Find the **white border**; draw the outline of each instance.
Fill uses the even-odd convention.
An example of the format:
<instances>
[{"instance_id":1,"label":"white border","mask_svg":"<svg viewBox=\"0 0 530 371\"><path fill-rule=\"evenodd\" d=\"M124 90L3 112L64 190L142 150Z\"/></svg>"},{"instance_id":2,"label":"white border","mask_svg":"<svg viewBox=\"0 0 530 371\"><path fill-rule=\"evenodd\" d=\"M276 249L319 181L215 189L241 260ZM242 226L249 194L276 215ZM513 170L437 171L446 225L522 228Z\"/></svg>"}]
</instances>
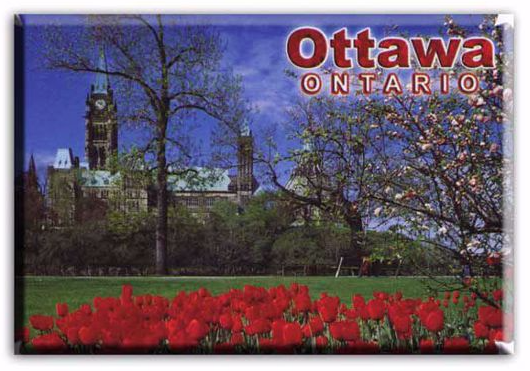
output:
<instances>
[{"instance_id":1,"label":"white border","mask_svg":"<svg viewBox=\"0 0 530 371\"><path fill-rule=\"evenodd\" d=\"M113 369L142 370L151 369L162 370L198 368L213 370L268 370L274 369L307 370L385 369L390 370L449 370L459 369L496 370L522 366L530 362L530 354L527 350L530 329L527 312L530 307L528 290L523 289L528 281L530 240L527 233L530 220L530 178L529 174L530 146L526 143L530 138L530 118L523 108L530 99L524 87L528 85L529 44L524 36L530 35L530 2L511 0L488 2L481 0L446 0L440 3L408 0L382 0L377 2L354 2L350 0L328 2L309 0L298 2L291 0L270 0L265 3L229 0L220 1L136 0L121 1L95 0L82 3L60 0L49 0L45 2L34 0L5 0L1 3L3 19L2 65L0 79L4 86L0 99L3 131L0 137L0 158L2 162L0 226L2 266L0 313L1 325L1 362L4 370L34 368L38 370L92 370ZM13 13L77 13L103 12L140 12L195 13L418 13L515 13L516 66L516 135L515 139L516 157L516 276L516 356L486 357L454 357L374 356L294 357L218 356L196 357L187 356L155 357L140 356L122 357L13 357L12 325L13 309L13 84Z\"/></svg>"}]
</instances>

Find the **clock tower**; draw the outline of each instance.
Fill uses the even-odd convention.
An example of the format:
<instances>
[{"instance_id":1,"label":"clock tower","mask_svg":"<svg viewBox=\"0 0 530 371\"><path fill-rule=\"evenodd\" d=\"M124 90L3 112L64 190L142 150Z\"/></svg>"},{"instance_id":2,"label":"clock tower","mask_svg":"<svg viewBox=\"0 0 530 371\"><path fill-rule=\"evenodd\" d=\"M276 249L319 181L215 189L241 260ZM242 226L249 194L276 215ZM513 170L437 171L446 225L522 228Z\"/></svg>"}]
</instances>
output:
<instances>
[{"instance_id":1,"label":"clock tower","mask_svg":"<svg viewBox=\"0 0 530 371\"><path fill-rule=\"evenodd\" d=\"M108 75L104 73L97 73L94 84L91 85L90 93L87 95L86 104L85 127L85 157L91 170L108 170L110 158L117 153L118 145L117 107L113 97L113 92L110 86ZM98 69L103 71L107 70L106 58L102 49L99 56Z\"/></svg>"},{"instance_id":2,"label":"clock tower","mask_svg":"<svg viewBox=\"0 0 530 371\"><path fill-rule=\"evenodd\" d=\"M238 149L237 155L238 159L237 180L237 196L239 205L243 205L247 203L250 198L254 193L256 185L253 174L253 136L248 125L245 121L237 139Z\"/></svg>"}]
</instances>

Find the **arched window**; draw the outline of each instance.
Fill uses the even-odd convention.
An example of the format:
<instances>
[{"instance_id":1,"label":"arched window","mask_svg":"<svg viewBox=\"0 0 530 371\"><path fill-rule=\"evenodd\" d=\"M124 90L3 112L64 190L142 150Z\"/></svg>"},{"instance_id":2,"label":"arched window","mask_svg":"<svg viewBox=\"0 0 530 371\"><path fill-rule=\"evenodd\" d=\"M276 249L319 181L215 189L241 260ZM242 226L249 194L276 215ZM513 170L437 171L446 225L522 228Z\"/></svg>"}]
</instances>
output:
<instances>
[{"instance_id":1,"label":"arched window","mask_svg":"<svg viewBox=\"0 0 530 371\"><path fill-rule=\"evenodd\" d=\"M100 162L99 164L101 168L105 167L106 163L106 153L105 148L100 148L99 158Z\"/></svg>"}]
</instances>

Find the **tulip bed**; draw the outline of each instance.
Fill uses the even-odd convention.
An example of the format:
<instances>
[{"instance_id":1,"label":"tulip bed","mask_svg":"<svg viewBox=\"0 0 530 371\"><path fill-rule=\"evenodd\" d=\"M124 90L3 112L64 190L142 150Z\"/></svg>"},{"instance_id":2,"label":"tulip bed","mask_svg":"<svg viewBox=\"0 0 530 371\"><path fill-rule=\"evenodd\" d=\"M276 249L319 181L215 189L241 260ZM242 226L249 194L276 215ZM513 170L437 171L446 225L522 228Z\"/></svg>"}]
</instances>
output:
<instances>
[{"instance_id":1,"label":"tulip bed","mask_svg":"<svg viewBox=\"0 0 530 371\"><path fill-rule=\"evenodd\" d=\"M33 315L28 319L34 331L31 337L28 326L16 333L17 340L22 342L22 351L30 353L263 353L297 354L334 353L342 354L387 353L497 353L496 341L504 340L512 335L503 327L502 290L485 293L495 305L485 304L474 295L465 295L457 291L445 293L443 299L427 298L404 298L401 293L374 292L370 298L354 293L349 304L323 291L318 299L312 300L307 286L294 283L287 287L283 285L267 288L248 285L241 289L230 289L218 295L212 295L205 287L189 293L181 291L173 298L149 294L134 295L132 285L123 285L120 297L95 297L92 302L71 310L66 303L56 303L56 316Z\"/></svg>"}]
</instances>

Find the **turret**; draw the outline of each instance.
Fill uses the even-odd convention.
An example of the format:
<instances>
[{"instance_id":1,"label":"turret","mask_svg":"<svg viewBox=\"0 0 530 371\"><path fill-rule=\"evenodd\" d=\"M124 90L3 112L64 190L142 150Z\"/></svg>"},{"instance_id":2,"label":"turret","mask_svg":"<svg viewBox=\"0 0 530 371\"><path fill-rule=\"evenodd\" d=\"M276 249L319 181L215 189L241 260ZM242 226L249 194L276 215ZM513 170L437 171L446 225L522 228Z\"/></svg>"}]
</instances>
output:
<instances>
[{"instance_id":1,"label":"turret","mask_svg":"<svg viewBox=\"0 0 530 371\"><path fill-rule=\"evenodd\" d=\"M97 72L93 90L94 93L104 94L108 94L110 87L109 79L107 73L101 72ZM97 69L100 71L107 71L107 65L106 56L103 47L100 47L99 53L99 57Z\"/></svg>"},{"instance_id":2,"label":"turret","mask_svg":"<svg viewBox=\"0 0 530 371\"><path fill-rule=\"evenodd\" d=\"M240 130L240 134L238 138L238 161L237 184L238 201L240 205L245 203L252 195L255 188L253 172L253 140L252 133L247 122L244 122Z\"/></svg>"},{"instance_id":3,"label":"turret","mask_svg":"<svg viewBox=\"0 0 530 371\"><path fill-rule=\"evenodd\" d=\"M108 74L103 71L107 71L107 60L103 48L99 49L98 71L95 75L95 81L91 86L91 90L87 100L86 114L85 146L85 158L90 170L108 170L109 161L117 151L118 145L117 110L113 97L113 93L111 89Z\"/></svg>"}]
</instances>

